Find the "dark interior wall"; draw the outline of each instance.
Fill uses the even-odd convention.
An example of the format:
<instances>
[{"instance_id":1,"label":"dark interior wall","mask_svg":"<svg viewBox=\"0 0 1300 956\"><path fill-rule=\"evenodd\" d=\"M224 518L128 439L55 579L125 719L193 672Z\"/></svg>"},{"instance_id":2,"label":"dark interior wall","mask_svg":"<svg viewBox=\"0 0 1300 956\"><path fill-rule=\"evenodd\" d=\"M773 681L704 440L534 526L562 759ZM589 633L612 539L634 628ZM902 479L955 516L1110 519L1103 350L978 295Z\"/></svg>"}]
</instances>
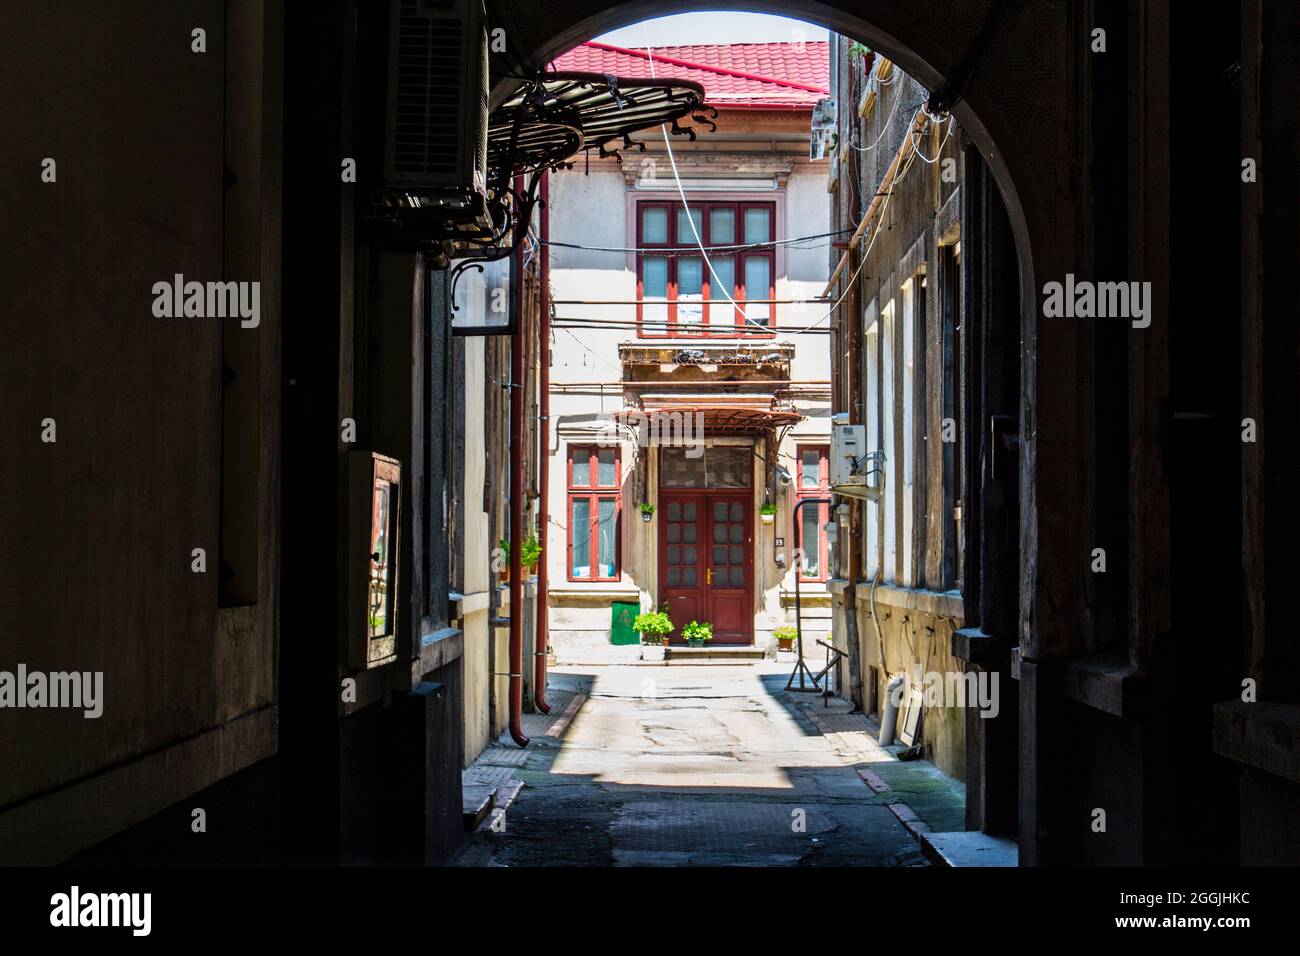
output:
<instances>
[{"instance_id":1,"label":"dark interior wall","mask_svg":"<svg viewBox=\"0 0 1300 956\"><path fill-rule=\"evenodd\" d=\"M222 259L248 237L225 235L223 181L226 135L226 5L218 0L184 4L5 3L0 13L0 48L8 76L0 91L6 143L0 159L6 184L0 231L7 239L3 283L7 345L0 353L5 412L0 417L1 540L0 667L103 672L103 716L92 720L70 710L5 711L0 750L0 860L48 862L62 858L272 752L275 742L274 619L266 616L228 625L218 608L222 322L215 318L155 317L153 285L182 274L186 281L257 280L260 258L248 270ZM236 332L255 354L276 330L270 289L263 289L262 325ZM191 571L193 548L206 551L206 573ZM42 420L54 419L57 441L42 443ZM193 29L205 29L206 52L192 51ZM42 160L55 159L55 182L42 182ZM255 420L252 457L260 455ZM130 797L105 799L106 788ZM249 182L262 173L240 169Z\"/></svg>"}]
</instances>

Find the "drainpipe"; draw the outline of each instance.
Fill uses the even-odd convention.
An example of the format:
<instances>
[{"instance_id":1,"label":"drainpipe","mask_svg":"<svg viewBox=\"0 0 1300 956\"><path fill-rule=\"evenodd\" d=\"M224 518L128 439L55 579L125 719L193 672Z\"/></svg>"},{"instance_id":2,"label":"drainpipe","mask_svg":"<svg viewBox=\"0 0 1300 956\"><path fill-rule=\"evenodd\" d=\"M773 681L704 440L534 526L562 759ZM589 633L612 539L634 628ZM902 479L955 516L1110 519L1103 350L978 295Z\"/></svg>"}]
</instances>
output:
<instances>
[{"instance_id":1,"label":"drainpipe","mask_svg":"<svg viewBox=\"0 0 1300 956\"><path fill-rule=\"evenodd\" d=\"M539 364L539 448L537 457L539 477L538 535L543 548L538 570L536 609L534 679L534 705L544 715L551 711L545 699L547 680L547 652L549 637L548 565L549 561L549 474L550 470L549 445L550 335L549 256L549 172L543 172L541 184L540 236L542 243L540 251L540 309L537 353Z\"/></svg>"},{"instance_id":2,"label":"drainpipe","mask_svg":"<svg viewBox=\"0 0 1300 956\"><path fill-rule=\"evenodd\" d=\"M509 439L510 459L509 536L510 547L509 675L509 733L519 747L526 747L530 740L522 732L523 665L522 615L523 607L521 554L522 536L522 512L524 505L524 457L523 453L524 377L525 309L526 305L523 242L520 242L514 254L516 258L516 321L511 340L511 370L509 384L510 406ZM523 177L515 177L516 194L524 195ZM521 220L514 225L516 229L525 230L529 224Z\"/></svg>"}]
</instances>

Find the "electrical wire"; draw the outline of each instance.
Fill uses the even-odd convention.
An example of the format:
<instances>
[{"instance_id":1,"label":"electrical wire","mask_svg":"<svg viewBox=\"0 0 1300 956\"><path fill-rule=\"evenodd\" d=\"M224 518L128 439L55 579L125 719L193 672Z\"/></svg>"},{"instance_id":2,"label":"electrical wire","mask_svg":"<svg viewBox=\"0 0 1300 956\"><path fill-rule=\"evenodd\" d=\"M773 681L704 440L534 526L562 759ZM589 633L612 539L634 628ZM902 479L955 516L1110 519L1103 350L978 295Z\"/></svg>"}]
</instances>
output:
<instances>
[{"instance_id":1,"label":"electrical wire","mask_svg":"<svg viewBox=\"0 0 1300 956\"><path fill-rule=\"evenodd\" d=\"M884 122L881 133L871 145L866 147L860 147L850 143L850 147L861 152L867 152L876 148L881 141L889 131L891 122L900 102L902 98L902 91L900 90L894 99L889 116Z\"/></svg>"},{"instance_id":2,"label":"electrical wire","mask_svg":"<svg viewBox=\"0 0 1300 956\"><path fill-rule=\"evenodd\" d=\"M563 326L558 326L585 350L598 360L621 375L623 374L623 369L619 366L615 365L591 349L567 328Z\"/></svg>"},{"instance_id":3,"label":"electrical wire","mask_svg":"<svg viewBox=\"0 0 1300 956\"><path fill-rule=\"evenodd\" d=\"M699 250L697 246L672 247L603 247L547 240L545 244L551 246L591 251L628 254L653 255L671 255L696 254ZM711 252L745 251L836 237L853 231L847 228L842 230L809 236L744 244L716 245L708 247ZM816 246L809 246L804 248L817 248L830 245L833 243L820 243Z\"/></svg>"},{"instance_id":4,"label":"electrical wire","mask_svg":"<svg viewBox=\"0 0 1300 956\"><path fill-rule=\"evenodd\" d=\"M912 143L915 155L928 165L932 165L938 161L951 134L955 120L955 116L949 113L949 118L948 129L939 145L936 155L932 158L927 157L920 150L916 142L916 133L912 132L913 143Z\"/></svg>"},{"instance_id":5,"label":"electrical wire","mask_svg":"<svg viewBox=\"0 0 1300 956\"><path fill-rule=\"evenodd\" d=\"M661 132L679 196L687 213L687 219L705 264L708 268L710 274L722 290L727 299L740 313L746 325L752 324L760 326L763 324L750 319L748 312L734 300L726 288L726 284L716 272L695 223L695 218L691 213L669 138L668 132L665 124L660 124ZM647 43L645 48L652 78L657 79L652 50L644 23L641 27Z\"/></svg>"}]
</instances>

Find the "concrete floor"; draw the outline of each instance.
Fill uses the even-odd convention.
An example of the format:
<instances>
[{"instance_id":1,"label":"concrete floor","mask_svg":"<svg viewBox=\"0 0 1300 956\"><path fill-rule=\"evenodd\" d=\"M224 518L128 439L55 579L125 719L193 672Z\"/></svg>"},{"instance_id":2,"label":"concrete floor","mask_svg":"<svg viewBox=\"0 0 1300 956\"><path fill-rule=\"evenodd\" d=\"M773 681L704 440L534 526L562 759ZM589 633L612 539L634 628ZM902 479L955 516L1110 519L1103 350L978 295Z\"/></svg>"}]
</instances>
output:
<instances>
[{"instance_id":1,"label":"concrete floor","mask_svg":"<svg viewBox=\"0 0 1300 956\"><path fill-rule=\"evenodd\" d=\"M586 691L588 697L570 721L559 721L563 736L548 736L560 707L548 718L530 718L533 741L523 753L496 744L483 759L509 769L525 785L505 813L503 833L484 827L470 837L454 864L464 866L697 866L720 865L793 866L926 866L917 841L798 706L821 698L783 692L790 665L763 664L742 665L573 667L551 675L552 698Z\"/></svg>"}]
</instances>

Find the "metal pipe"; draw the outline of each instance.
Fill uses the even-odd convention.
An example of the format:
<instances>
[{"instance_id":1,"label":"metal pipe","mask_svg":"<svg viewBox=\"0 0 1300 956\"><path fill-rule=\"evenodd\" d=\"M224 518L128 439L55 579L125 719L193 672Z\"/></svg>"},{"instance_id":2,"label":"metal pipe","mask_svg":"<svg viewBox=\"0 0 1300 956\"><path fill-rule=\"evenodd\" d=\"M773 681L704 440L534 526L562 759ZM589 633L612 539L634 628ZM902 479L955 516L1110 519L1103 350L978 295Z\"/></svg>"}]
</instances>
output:
<instances>
[{"instance_id":1,"label":"metal pipe","mask_svg":"<svg viewBox=\"0 0 1300 956\"><path fill-rule=\"evenodd\" d=\"M516 321L511 343L509 446L510 456L509 537L510 548L509 563L510 588L508 697L509 701L509 733L517 745L527 747L529 740L522 730L523 676L523 646L522 623L523 607L521 555L522 547L522 513L525 499L524 487L523 425L525 396L523 392L526 307L523 242L514 251L516 270ZM516 192L522 196L524 190L523 177L515 177ZM520 219L514 224L516 229L526 229L528 224Z\"/></svg>"},{"instance_id":2,"label":"metal pipe","mask_svg":"<svg viewBox=\"0 0 1300 956\"><path fill-rule=\"evenodd\" d=\"M543 172L541 186L540 227L540 312L536 353L539 365L539 437L537 459L539 474L538 534L542 549L537 575L536 619L534 649L534 704L538 711L547 715L551 710L545 699L547 683L547 650L549 638L549 603L548 599L550 430L549 420L550 360L549 330L550 322L550 262L548 241L550 228L549 205L549 172Z\"/></svg>"}]
</instances>

